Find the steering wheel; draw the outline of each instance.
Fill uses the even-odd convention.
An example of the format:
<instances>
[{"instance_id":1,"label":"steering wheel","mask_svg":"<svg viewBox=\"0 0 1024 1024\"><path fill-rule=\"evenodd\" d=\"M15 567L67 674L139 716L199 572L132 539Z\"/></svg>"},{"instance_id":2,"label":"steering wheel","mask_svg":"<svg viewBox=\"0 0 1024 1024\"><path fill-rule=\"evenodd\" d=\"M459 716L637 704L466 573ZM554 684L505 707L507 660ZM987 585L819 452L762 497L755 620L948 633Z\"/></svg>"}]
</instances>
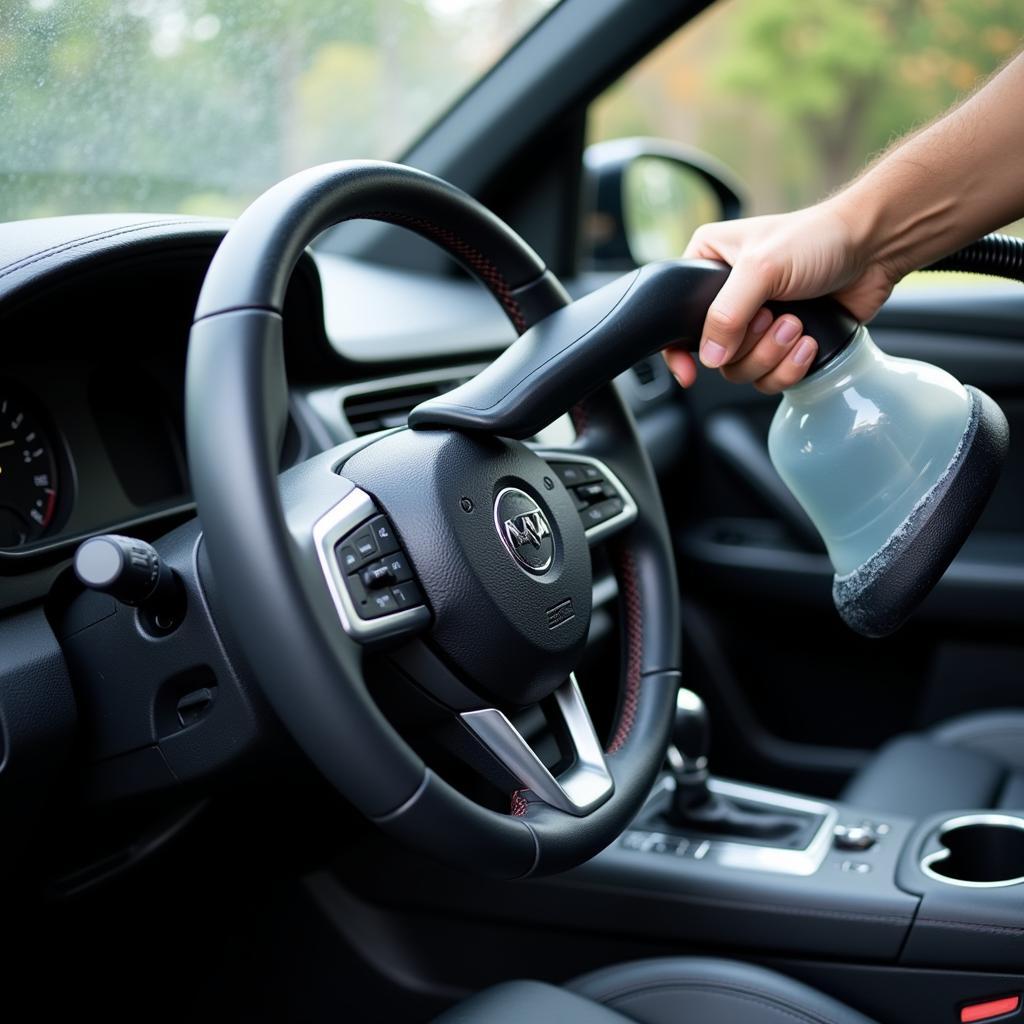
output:
<instances>
[{"instance_id":1,"label":"steering wheel","mask_svg":"<svg viewBox=\"0 0 1024 1024\"><path fill-rule=\"evenodd\" d=\"M628 410L607 380L572 409L578 440L564 448L542 450L509 436L437 426L422 414L415 424L330 450L278 475L288 404L281 322L286 286L303 249L322 231L345 220L368 217L406 227L442 247L490 290L520 335L570 301L536 253L508 226L463 191L430 175L399 165L362 161L329 164L296 174L257 198L228 232L206 275L190 337L186 389L188 453L194 492L216 589L218 615L288 731L329 781L366 816L403 841L467 869L507 878L561 871L589 858L622 833L648 794L664 757L679 678L678 597L672 550L658 487ZM382 647L464 742L467 762L510 794L507 808L485 807L427 766L383 714L367 688L367 666ZM623 651L617 716L606 742L599 741L573 672L587 639L592 593L591 546L608 543L619 586ZM541 760L507 717L534 704L545 709L564 755L554 767Z\"/></svg>"}]
</instances>

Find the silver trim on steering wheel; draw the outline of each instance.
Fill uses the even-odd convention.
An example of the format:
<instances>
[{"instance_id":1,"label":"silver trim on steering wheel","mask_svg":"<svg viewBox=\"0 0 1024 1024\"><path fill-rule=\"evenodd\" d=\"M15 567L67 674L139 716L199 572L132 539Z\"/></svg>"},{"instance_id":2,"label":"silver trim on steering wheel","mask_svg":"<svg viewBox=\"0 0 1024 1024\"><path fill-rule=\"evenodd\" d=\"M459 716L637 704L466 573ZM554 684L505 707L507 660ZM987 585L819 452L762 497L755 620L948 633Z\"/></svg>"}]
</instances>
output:
<instances>
[{"instance_id":1,"label":"silver trim on steering wheel","mask_svg":"<svg viewBox=\"0 0 1024 1024\"><path fill-rule=\"evenodd\" d=\"M355 488L314 523L312 532L318 560L334 605L344 631L355 639L365 642L407 632L430 623L430 611L424 606L405 609L380 618L367 620L359 617L348 591L334 548L341 539L365 521L377 514L378 510L370 496L359 488Z\"/></svg>"},{"instance_id":2,"label":"silver trim on steering wheel","mask_svg":"<svg viewBox=\"0 0 1024 1024\"><path fill-rule=\"evenodd\" d=\"M460 718L498 761L527 789L551 806L576 816L584 816L605 802L614 792L614 782L607 768L602 749L574 675L570 674L569 679L552 694L564 721L573 750L573 764L556 779L515 727L499 709L489 708L461 713Z\"/></svg>"},{"instance_id":3,"label":"silver trim on steering wheel","mask_svg":"<svg viewBox=\"0 0 1024 1024\"><path fill-rule=\"evenodd\" d=\"M596 467L616 492L623 503L622 511L601 523L583 529L589 545L593 546L632 524L638 516L638 510L636 504L628 490L606 464L595 457L579 454L564 449L534 448L535 453L546 461L578 463Z\"/></svg>"}]
</instances>

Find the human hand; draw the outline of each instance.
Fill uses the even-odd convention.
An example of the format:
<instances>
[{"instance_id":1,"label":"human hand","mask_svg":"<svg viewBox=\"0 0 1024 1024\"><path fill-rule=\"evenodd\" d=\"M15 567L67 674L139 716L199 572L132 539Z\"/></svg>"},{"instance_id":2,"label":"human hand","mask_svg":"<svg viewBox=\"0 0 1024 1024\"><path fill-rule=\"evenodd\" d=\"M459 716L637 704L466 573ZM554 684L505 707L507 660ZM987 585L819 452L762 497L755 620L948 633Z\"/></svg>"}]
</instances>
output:
<instances>
[{"instance_id":1,"label":"human hand","mask_svg":"<svg viewBox=\"0 0 1024 1024\"><path fill-rule=\"evenodd\" d=\"M694 233L683 257L721 260L734 268L707 313L699 351L700 360L706 367L719 368L728 381L753 384L765 394L777 393L803 378L817 350L816 340L804 334L801 320L789 313L776 318L763 304L769 300L806 299L831 294L861 322L871 318L889 295L899 275L869 255L867 245L859 238L849 212L841 209L837 199L792 213L705 224ZM667 363L681 385L688 388L696 380L697 369L693 354L670 347L665 353Z\"/></svg>"}]
</instances>

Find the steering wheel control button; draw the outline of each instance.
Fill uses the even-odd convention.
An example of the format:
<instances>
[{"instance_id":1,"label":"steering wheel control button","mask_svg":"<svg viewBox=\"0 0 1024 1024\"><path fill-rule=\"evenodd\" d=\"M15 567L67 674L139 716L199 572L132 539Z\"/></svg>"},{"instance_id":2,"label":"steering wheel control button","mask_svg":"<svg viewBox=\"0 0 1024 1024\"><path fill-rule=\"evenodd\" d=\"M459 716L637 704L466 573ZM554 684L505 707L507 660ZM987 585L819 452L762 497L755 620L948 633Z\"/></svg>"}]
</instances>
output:
<instances>
[{"instance_id":1,"label":"steering wheel control button","mask_svg":"<svg viewBox=\"0 0 1024 1024\"><path fill-rule=\"evenodd\" d=\"M424 594L415 582L401 583L388 589L387 584L364 585L364 579L373 569L366 569L360 573L352 574L346 577L346 582L353 605L360 618L369 620L381 618L395 612L425 604ZM391 575L391 569L386 570Z\"/></svg>"},{"instance_id":2,"label":"steering wheel control button","mask_svg":"<svg viewBox=\"0 0 1024 1024\"><path fill-rule=\"evenodd\" d=\"M408 582L392 587L391 594L396 603L398 609L403 609L420 605L424 603L424 597L422 592L416 583Z\"/></svg>"},{"instance_id":3,"label":"steering wheel control button","mask_svg":"<svg viewBox=\"0 0 1024 1024\"><path fill-rule=\"evenodd\" d=\"M406 554L401 548L390 521L374 509L368 498L363 496L366 509L349 529L340 528L333 541L335 556L345 591L357 618L368 623L408 609L418 608L427 613L425 597L416 582ZM371 636L364 625L348 631L361 636Z\"/></svg>"},{"instance_id":4,"label":"steering wheel control button","mask_svg":"<svg viewBox=\"0 0 1024 1024\"><path fill-rule=\"evenodd\" d=\"M384 588L397 581L393 570L384 560L370 565L361 571L360 577L364 586L370 590Z\"/></svg>"},{"instance_id":5,"label":"steering wheel control button","mask_svg":"<svg viewBox=\"0 0 1024 1024\"><path fill-rule=\"evenodd\" d=\"M378 555L378 548L372 534L367 528L359 532L352 540L352 545L359 559L359 567Z\"/></svg>"},{"instance_id":6,"label":"steering wheel control button","mask_svg":"<svg viewBox=\"0 0 1024 1024\"><path fill-rule=\"evenodd\" d=\"M387 555L399 550L399 544L395 537L393 529L387 519L383 516L379 516L370 521L370 530L377 549L381 555Z\"/></svg>"},{"instance_id":7,"label":"steering wheel control button","mask_svg":"<svg viewBox=\"0 0 1024 1024\"><path fill-rule=\"evenodd\" d=\"M593 481L600 481L602 477L600 470L591 463L578 462L568 462L564 463L552 462L551 466L566 487L572 489L577 485Z\"/></svg>"},{"instance_id":8,"label":"steering wheel control button","mask_svg":"<svg viewBox=\"0 0 1024 1024\"><path fill-rule=\"evenodd\" d=\"M837 824L834 829L833 838L834 845L837 849L851 851L863 851L871 848L878 840L877 833L871 827L863 825L851 825Z\"/></svg>"},{"instance_id":9,"label":"steering wheel control button","mask_svg":"<svg viewBox=\"0 0 1024 1024\"><path fill-rule=\"evenodd\" d=\"M370 592L365 607L365 618L376 618L393 613L399 610L399 605L390 591Z\"/></svg>"},{"instance_id":10,"label":"steering wheel control button","mask_svg":"<svg viewBox=\"0 0 1024 1024\"><path fill-rule=\"evenodd\" d=\"M583 525L589 543L593 544L633 521L638 513L635 504L629 497L622 485L603 464L587 456L577 456L578 461L562 461L556 456L548 462L568 490Z\"/></svg>"},{"instance_id":11,"label":"steering wheel control button","mask_svg":"<svg viewBox=\"0 0 1024 1024\"><path fill-rule=\"evenodd\" d=\"M340 545L338 552L338 559L343 571L347 573L355 570L360 566L361 559L352 545Z\"/></svg>"},{"instance_id":12,"label":"steering wheel control button","mask_svg":"<svg viewBox=\"0 0 1024 1024\"><path fill-rule=\"evenodd\" d=\"M358 612L361 604L365 604L367 600L367 592L358 573L347 575L345 579L346 587Z\"/></svg>"},{"instance_id":13,"label":"steering wheel control button","mask_svg":"<svg viewBox=\"0 0 1024 1024\"><path fill-rule=\"evenodd\" d=\"M392 583L403 583L412 580L413 576L412 570L404 553L399 550L382 560L381 564L387 566L390 570L392 574Z\"/></svg>"},{"instance_id":14,"label":"steering wheel control button","mask_svg":"<svg viewBox=\"0 0 1024 1024\"><path fill-rule=\"evenodd\" d=\"M623 501L618 498L612 498L587 507L579 512L585 527L596 526L608 521L623 511Z\"/></svg>"},{"instance_id":15,"label":"steering wheel control button","mask_svg":"<svg viewBox=\"0 0 1024 1024\"><path fill-rule=\"evenodd\" d=\"M584 501L588 504L600 501L604 499L614 497L614 492L608 483L602 482L591 482L579 486L575 489L575 493Z\"/></svg>"},{"instance_id":16,"label":"steering wheel control button","mask_svg":"<svg viewBox=\"0 0 1024 1024\"><path fill-rule=\"evenodd\" d=\"M494 506L494 523L500 539L517 564L525 571L534 575L542 575L548 571L554 561L554 539L548 518L536 501L519 488L506 487L497 494Z\"/></svg>"}]
</instances>

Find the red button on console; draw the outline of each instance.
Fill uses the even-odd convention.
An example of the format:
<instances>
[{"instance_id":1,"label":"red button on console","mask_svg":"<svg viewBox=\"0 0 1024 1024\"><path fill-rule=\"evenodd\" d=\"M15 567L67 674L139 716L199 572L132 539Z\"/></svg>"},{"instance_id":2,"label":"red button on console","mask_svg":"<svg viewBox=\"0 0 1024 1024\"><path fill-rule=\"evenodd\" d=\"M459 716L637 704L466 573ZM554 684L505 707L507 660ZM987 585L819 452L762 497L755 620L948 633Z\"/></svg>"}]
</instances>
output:
<instances>
[{"instance_id":1,"label":"red button on console","mask_svg":"<svg viewBox=\"0 0 1024 1024\"><path fill-rule=\"evenodd\" d=\"M1020 996L1013 996L970 1005L962 1008L960 1012L960 1018L961 1024L972 1024L976 1022L988 1021L1012 1013L1020 1008L1021 1000Z\"/></svg>"}]
</instances>

